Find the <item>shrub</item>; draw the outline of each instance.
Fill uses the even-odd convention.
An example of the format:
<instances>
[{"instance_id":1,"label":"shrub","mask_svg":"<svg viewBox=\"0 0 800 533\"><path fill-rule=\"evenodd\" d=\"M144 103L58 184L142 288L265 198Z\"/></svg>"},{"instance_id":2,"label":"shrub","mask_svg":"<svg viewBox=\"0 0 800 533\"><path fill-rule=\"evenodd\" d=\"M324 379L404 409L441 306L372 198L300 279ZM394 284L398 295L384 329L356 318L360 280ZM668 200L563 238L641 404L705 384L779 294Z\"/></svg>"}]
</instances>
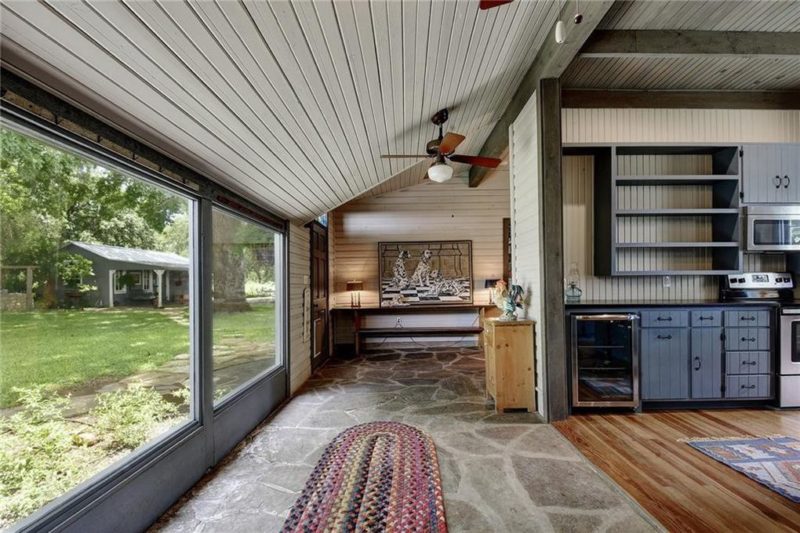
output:
<instances>
[{"instance_id":1,"label":"shrub","mask_svg":"<svg viewBox=\"0 0 800 533\"><path fill-rule=\"evenodd\" d=\"M97 427L108 439L108 446L113 449L134 449L146 441L155 425L169 418L178 414L178 407L164 400L156 390L146 387L139 383L131 384L128 389L100 394L97 399L97 406L90 412L90 416L96 420Z\"/></svg>"}]
</instances>

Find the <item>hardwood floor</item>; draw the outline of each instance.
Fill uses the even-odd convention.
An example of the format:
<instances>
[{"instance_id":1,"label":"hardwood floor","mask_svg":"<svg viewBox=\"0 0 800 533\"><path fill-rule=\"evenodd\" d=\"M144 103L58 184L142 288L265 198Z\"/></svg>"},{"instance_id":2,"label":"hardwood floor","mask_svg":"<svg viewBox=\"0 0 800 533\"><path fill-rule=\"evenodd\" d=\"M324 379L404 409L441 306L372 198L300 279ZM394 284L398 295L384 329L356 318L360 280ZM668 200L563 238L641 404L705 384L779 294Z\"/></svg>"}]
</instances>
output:
<instances>
[{"instance_id":1,"label":"hardwood floor","mask_svg":"<svg viewBox=\"0 0 800 533\"><path fill-rule=\"evenodd\" d=\"M670 531L800 531L800 506L730 468L695 450L679 439L701 437L721 437L763 435L800 436L800 411L736 410L671 411L636 414L577 415L553 425L593 463L613 479Z\"/></svg>"}]
</instances>

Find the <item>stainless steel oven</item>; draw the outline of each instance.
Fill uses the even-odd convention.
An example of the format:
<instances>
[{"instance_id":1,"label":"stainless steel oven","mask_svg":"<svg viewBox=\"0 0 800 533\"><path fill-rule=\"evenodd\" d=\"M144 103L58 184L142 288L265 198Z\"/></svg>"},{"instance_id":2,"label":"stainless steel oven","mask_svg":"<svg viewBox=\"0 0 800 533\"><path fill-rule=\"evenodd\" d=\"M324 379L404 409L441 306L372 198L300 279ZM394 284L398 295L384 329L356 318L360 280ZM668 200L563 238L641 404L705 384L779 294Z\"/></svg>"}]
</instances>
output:
<instances>
[{"instance_id":1,"label":"stainless steel oven","mask_svg":"<svg viewBox=\"0 0 800 533\"><path fill-rule=\"evenodd\" d=\"M778 370L779 378L779 407L800 407L800 308L794 307L784 307L781 309L779 366Z\"/></svg>"},{"instance_id":2,"label":"stainless steel oven","mask_svg":"<svg viewBox=\"0 0 800 533\"><path fill-rule=\"evenodd\" d=\"M746 208L746 246L748 251L800 251L800 206L753 206Z\"/></svg>"}]
</instances>

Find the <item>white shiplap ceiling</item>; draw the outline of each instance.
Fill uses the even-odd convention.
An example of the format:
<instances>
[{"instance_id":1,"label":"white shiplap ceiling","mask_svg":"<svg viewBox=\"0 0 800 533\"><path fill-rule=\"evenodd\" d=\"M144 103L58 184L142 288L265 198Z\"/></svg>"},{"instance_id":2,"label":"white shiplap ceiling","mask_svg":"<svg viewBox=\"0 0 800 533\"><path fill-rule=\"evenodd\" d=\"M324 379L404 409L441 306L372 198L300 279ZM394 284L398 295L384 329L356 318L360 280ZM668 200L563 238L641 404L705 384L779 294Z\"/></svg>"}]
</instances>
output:
<instances>
[{"instance_id":1,"label":"white shiplap ceiling","mask_svg":"<svg viewBox=\"0 0 800 533\"><path fill-rule=\"evenodd\" d=\"M159 2L155 1L39 2L10 0L1 3L2 59L6 66L33 78L197 170L293 220L307 220L357 196L413 165L406 174L424 175L425 167L412 160L381 160L382 153L423 153L426 141L436 136L428 118L441 107L454 106L447 129L468 135L458 153L477 153L556 20L559 2L520 1L488 11L479 11L477 1L245 1Z\"/></svg>"},{"instance_id":2,"label":"white shiplap ceiling","mask_svg":"<svg viewBox=\"0 0 800 533\"><path fill-rule=\"evenodd\" d=\"M612 58L577 57L562 77L562 86L572 88L654 90L716 90L739 91L800 89L800 57L769 58L761 56L747 57L693 55L680 57L644 57L632 56ZM771 32L800 32L800 0L723 0L707 1L687 0L637 1L616 1L597 28L607 30L681 30Z\"/></svg>"}]
</instances>

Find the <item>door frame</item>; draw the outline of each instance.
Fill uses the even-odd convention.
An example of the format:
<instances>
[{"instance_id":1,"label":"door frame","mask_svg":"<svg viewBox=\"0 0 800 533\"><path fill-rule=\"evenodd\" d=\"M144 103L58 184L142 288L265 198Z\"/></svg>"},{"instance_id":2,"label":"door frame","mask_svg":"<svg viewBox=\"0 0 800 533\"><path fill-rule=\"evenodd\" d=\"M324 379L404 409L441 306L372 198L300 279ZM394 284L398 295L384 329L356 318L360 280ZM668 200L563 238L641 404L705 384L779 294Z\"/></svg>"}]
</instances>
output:
<instances>
[{"instance_id":1,"label":"door frame","mask_svg":"<svg viewBox=\"0 0 800 533\"><path fill-rule=\"evenodd\" d=\"M333 334L330 311L330 272L328 263L330 255L329 246L330 242L329 227L322 224L317 220L314 220L305 225L310 231L309 240L309 273L310 277L309 284L309 289L311 293L311 306L310 315L311 339L309 351L312 372L322 366L332 356L332 338ZM325 352L319 357L315 357L315 310L314 285L316 276L315 269L314 246L314 232L324 232L326 244L326 265L325 274L326 284L325 313L325 331L324 336Z\"/></svg>"}]
</instances>

